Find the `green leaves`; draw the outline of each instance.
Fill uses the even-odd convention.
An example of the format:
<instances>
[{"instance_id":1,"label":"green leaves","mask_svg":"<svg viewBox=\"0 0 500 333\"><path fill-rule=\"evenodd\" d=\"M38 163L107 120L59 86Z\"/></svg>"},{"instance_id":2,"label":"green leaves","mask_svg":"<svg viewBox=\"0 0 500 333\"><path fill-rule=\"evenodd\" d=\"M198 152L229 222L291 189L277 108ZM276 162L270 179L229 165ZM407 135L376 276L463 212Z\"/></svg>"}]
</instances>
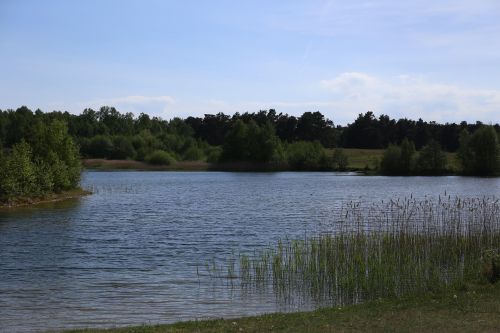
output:
<instances>
[{"instance_id":1,"label":"green leaves","mask_svg":"<svg viewBox=\"0 0 500 333\"><path fill-rule=\"evenodd\" d=\"M41 197L52 192L58 192L76 187L79 183L81 168L78 150L67 132L67 127L65 123L56 119L47 124L39 121L26 134L26 140L22 139L20 143L14 145L11 152L4 155L0 162L0 173L3 177L0 181L0 199L5 201L20 198Z\"/></svg>"},{"instance_id":2,"label":"green leaves","mask_svg":"<svg viewBox=\"0 0 500 333\"><path fill-rule=\"evenodd\" d=\"M490 176L497 174L500 169L500 151L498 139L495 129L491 126L482 126L473 133L471 136L465 129L460 136L460 146L458 154L462 167L464 173L469 175Z\"/></svg>"}]
</instances>

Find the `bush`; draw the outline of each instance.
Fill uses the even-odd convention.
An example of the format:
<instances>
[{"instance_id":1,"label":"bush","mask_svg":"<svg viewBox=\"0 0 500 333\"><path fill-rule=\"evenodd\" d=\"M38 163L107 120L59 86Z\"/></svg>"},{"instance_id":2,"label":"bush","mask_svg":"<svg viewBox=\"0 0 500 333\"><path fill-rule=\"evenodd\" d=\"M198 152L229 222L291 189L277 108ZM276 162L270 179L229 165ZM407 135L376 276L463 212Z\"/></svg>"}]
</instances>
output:
<instances>
[{"instance_id":1,"label":"bush","mask_svg":"<svg viewBox=\"0 0 500 333\"><path fill-rule=\"evenodd\" d=\"M492 126L483 126L475 131L473 135L469 135L466 130L461 133L460 140L460 146L458 154L464 174L483 176L489 176L494 175L500 171L500 151L497 134L495 130Z\"/></svg>"},{"instance_id":2,"label":"bush","mask_svg":"<svg viewBox=\"0 0 500 333\"><path fill-rule=\"evenodd\" d=\"M333 165L337 170L344 171L347 169L348 163L348 158L343 149L339 148L338 148L334 150L333 159Z\"/></svg>"},{"instance_id":3,"label":"bush","mask_svg":"<svg viewBox=\"0 0 500 333\"><path fill-rule=\"evenodd\" d=\"M43 195L47 194L54 191L54 178L52 169L51 165L43 161L37 161L35 164L35 170L36 182L38 186L38 194Z\"/></svg>"},{"instance_id":4,"label":"bush","mask_svg":"<svg viewBox=\"0 0 500 333\"><path fill-rule=\"evenodd\" d=\"M32 150L28 143L23 140L21 142L13 146L11 154L5 157L5 159L2 164L0 190L0 196L5 199L11 199L9 198L29 196L37 192L35 166L32 160Z\"/></svg>"},{"instance_id":5,"label":"bush","mask_svg":"<svg viewBox=\"0 0 500 333\"><path fill-rule=\"evenodd\" d=\"M292 169L299 170L318 170L331 168L332 161L327 156L323 146L317 141L311 142L299 141L288 145L286 152L288 164Z\"/></svg>"},{"instance_id":6,"label":"bush","mask_svg":"<svg viewBox=\"0 0 500 333\"><path fill-rule=\"evenodd\" d=\"M126 137L120 136L118 136L113 139L113 148L110 157L114 159L134 159L136 155L136 152L133 145L132 144Z\"/></svg>"},{"instance_id":7,"label":"bush","mask_svg":"<svg viewBox=\"0 0 500 333\"><path fill-rule=\"evenodd\" d=\"M99 135L92 138L89 144L86 152L90 157L99 158L106 158L110 157L113 150L113 145L108 136Z\"/></svg>"},{"instance_id":8,"label":"bush","mask_svg":"<svg viewBox=\"0 0 500 333\"><path fill-rule=\"evenodd\" d=\"M237 120L226 136L224 141L222 154L220 158L223 161L239 161L250 162L271 163L276 164L284 160L283 148L280 139L276 136L274 128L269 121L264 124L259 126L256 122L252 120L246 123L241 120Z\"/></svg>"},{"instance_id":9,"label":"bush","mask_svg":"<svg viewBox=\"0 0 500 333\"><path fill-rule=\"evenodd\" d=\"M400 146L390 145L385 151L382 158L380 167L381 169L381 173L385 175L409 175L414 169L414 163L415 147L413 142L405 138L402 142Z\"/></svg>"},{"instance_id":10,"label":"bush","mask_svg":"<svg viewBox=\"0 0 500 333\"><path fill-rule=\"evenodd\" d=\"M175 160L168 152L161 150L157 150L150 154L146 159L148 163L156 165L169 165L175 162Z\"/></svg>"},{"instance_id":11,"label":"bush","mask_svg":"<svg viewBox=\"0 0 500 333\"><path fill-rule=\"evenodd\" d=\"M446 156L443 152L438 142L434 140L431 140L428 145L424 146L418 155L416 162L415 171L420 174L432 175L436 175L443 174L446 168Z\"/></svg>"},{"instance_id":12,"label":"bush","mask_svg":"<svg viewBox=\"0 0 500 333\"><path fill-rule=\"evenodd\" d=\"M27 141L23 139L12 147L12 151L0 159L0 199L5 200L40 197L52 192L58 192L76 187L80 179L81 167L78 149L69 135L66 123L58 120L53 120L45 122L37 122L25 136Z\"/></svg>"},{"instance_id":13,"label":"bush","mask_svg":"<svg viewBox=\"0 0 500 333\"><path fill-rule=\"evenodd\" d=\"M184 152L183 157L184 160L188 160L193 161L202 160L203 158L203 153L199 148L194 145L192 145Z\"/></svg>"},{"instance_id":14,"label":"bush","mask_svg":"<svg viewBox=\"0 0 500 333\"><path fill-rule=\"evenodd\" d=\"M384 152L381 162L380 166L382 174L387 175L396 175L401 174L401 151L400 147L394 145L390 145Z\"/></svg>"},{"instance_id":15,"label":"bush","mask_svg":"<svg viewBox=\"0 0 500 333\"><path fill-rule=\"evenodd\" d=\"M222 148L218 147L209 147L206 152L207 160L207 162L212 163L218 163L220 159L222 152Z\"/></svg>"},{"instance_id":16,"label":"bush","mask_svg":"<svg viewBox=\"0 0 500 333\"><path fill-rule=\"evenodd\" d=\"M400 171L403 174L408 175L412 170L414 166L413 165L413 159L415 152L416 152L414 143L406 138L402 141L402 142L400 146L401 150Z\"/></svg>"}]
</instances>

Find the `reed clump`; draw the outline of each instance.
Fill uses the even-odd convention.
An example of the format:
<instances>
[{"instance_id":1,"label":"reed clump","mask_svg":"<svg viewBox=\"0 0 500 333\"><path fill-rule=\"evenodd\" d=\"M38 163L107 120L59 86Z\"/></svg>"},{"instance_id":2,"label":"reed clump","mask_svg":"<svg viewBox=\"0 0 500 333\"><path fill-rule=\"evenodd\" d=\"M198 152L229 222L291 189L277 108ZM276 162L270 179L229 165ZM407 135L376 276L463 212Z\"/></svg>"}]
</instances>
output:
<instances>
[{"instance_id":1,"label":"reed clump","mask_svg":"<svg viewBox=\"0 0 500 333\"><path fill-rule=\"evenodd\" d=\"M317 236L299 240L279 240L275 247L270 247L254 256L239 255L239 267L231 267L232 273L239 271L237 278L243 288L260 292L272 291L282 300L289 302L306 302L315 304L340 306L377 298L398 297L432 291L437 292L452 288L459 288L467 283L486 277L491 282L496 282L500 276L499 254L500 244L500 204L497 198L462 198L446 196L420 199L409 198L368 205L352 202L345 204L331 224L331 231Z\"/></svg>"}]
</instances>

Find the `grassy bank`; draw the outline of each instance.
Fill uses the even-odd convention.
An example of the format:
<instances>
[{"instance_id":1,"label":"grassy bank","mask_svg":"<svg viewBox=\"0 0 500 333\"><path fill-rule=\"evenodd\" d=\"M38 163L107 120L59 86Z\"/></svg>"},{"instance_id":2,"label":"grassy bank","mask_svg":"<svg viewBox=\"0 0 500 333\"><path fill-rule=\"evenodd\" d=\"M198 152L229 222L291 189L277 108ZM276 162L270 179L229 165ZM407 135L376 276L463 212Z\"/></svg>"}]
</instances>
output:
<instances>
[{"instance_id":1,"label":"grassy bank","mask_svg":"<svg viewBox=\"0 0 500 333\"><path fill-rule=\"evenodd\" d=\"M85 168L101 170L130 170L153 171L204 171L209 170L211 164L203 161L186 161L176 162L170 165L155 165L139 161L131 160L118 160L96 159L85 159L81 161Z\"/></svg>"},{"instance_id":2,"label":"grassy bank","mask_svg":"<svg viewBox=\"0 0 500 333\"><path fill-rule=\"evenodd\" d=\"M101 170L130 170L153 171L207 171L211 170L218 171L246 171L250 170L261 171L271 170L269 166L264 164L254 163L238 162L218 164L201 161L184 161L176 162L170 165L154 165L144 162L132 160L118 160L96 159L85 159L81 161L85 168ZM375 170L378 163L381 160L384 150L354 149L344 149L349 161L348 169L352 171L363 171L367 167L371 170ZM328 155L333 155L334 149L326 149Z\"/></svg>"},{"instance_id":3,"label":"grassy bank","mask_svg":"<svg viewBox=\"0 0 500 333\"><path fill-rule=\"evenodd\" d=\"M347 148L343 150L346 155L348 159L348 169L352 171L368 171L366 170L374 171L376 170L383 156L385 149L353 149ZM446 169L453 173L458 173L460 169L459 163L457 158L456 153L445 152L447 161ZM333 156L335 149L327 149L327 153L329 156Z\"/></svg>"},{"instance_id":4,"label":"grassy bank","mask_svg":"<svg viewBox=\"0 0 500 333\"><path fill-rule=\"evenodd\" d=\"M0 209L6 209L18 207L35 205L66 200L80 197L92 194L90 192L80 188L76 188L68 191L64 191L60 193L53 193L49 194L39 197L24 197L12 199L8 201L4 202L0 202Z\"/></svg>"},{"instance_id":5,"label":"grassy bank","mask_svg":"<svg viewBox=\"0 0 500 333\"><path fill-rule=\"evenodd\" d=\"M176 162L170 165L154 165L144 162L132 160L118 160L96 159L85 159L81 161L85 168L101 170L130 170L153 171L207 171L211 170L216 171L267 171L272 169L268 165L253 163L240 162L219 164L210 163L203 161L182 161ZM347 169L350 171L370 171L374 172L381 160L384 153L384 149L343 149L348 159L348 165ZM455 153L446 153L448 162L447 169L454 173L458 173L459 167ZM332 157L335 149L327 149L327 154Z\"/></svg>"},{"instance_id":6,"label":"grassy bank","mask_svg":"<svg viewBox=\"0 0 500 333\"><path fill-rule=\"evenodd\" d=\"M128 170L151 171L271 171L273 170L270 165L263 163L234 162L230 163L209 163L205 161L183 161L175 162L170 165L155 165L144 162L132 160L117 160L95 159L84 159L82 162L83 166L88 169L103 170Z\"/></svg>"},{"instance_id":7,"label":"grassy bank","mask_svg":"<svg viewBox=\"0 0 500 333\"><path fill-rule=\"evenodd\" d=\"M383 155L385 149L355 149L345 148L343 150L346 155L348 159L348 169L354 171L359 171L367 169L375 170ZM335 149L327 149L327 153L329 156L333 156Z\"/></svg>"},{"instance_id":8,"label":"grassy bank","mask_svg":"<svg viewBox=\"0 0 500 333\"><path fill-rule=\"evenodd\" d=\"M326 308L311 312L306 312L283 314L270 314L259 316L234 319L225 319L185 322L168 325L142 326L111 329L107 330L95 329L90 329L67 331L73 333L127 333L220 332L399 332L429 332L437 330L441 332L496 332L500 330L500 284L494 285L471 285L459 291L437 294L428 294L410 298L378 300L342 308Z\"/></svg>"}]
</instances>

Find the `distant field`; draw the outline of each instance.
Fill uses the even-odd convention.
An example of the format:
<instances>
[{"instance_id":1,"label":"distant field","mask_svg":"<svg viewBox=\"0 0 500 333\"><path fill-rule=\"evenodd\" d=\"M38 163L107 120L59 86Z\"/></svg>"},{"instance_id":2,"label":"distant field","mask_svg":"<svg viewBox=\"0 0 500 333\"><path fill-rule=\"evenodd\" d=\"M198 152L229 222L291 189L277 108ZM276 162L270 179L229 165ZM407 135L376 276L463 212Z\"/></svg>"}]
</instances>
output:
<instances>
[{"instance_id":1,"label":"distant field","mask_svg":"<svg viewBox=\"0 0 500 333\"><path fill-rule=\"evenodd\" d=\"M363 149L343 148L344 151L348 157L348 168L352 170L364 170L367 166L369 170L374 170L380 162L383 156L385 149ZM446 155L448 163L447 169L454 172L458 172L459 168L459 164L457 158L456 153L451 153L447 152ZM327 153L332 157L335 149L327 149Z\"/></svg>"},{"instance_id":2,"label":"distant field","mask_svg":"<svg viewBox=\"0 0 500 333\"><path fill-rule=\"evenodd\" d=\"M182 161L173 163L172 165L164 166L153 165L143 162L131 160L117 160L95 159L85 159L81 161L85 168L108 170L119 169L159 171L168 170L190 171L223 170L228 170L241 171L249 169L244 163L221 164L214 167L214 165L203 161ZM384 153L384 149L355 149L345 148L344 151L348 158L348 170L364 170L367 166L369 170L375 170L380 162ZM456 173L459 169L459 165L456 157L456 153L446 153L448 164L448 170ZM333 156L334 149L326 149L328 155ZM263 169L262 165L260 168L254 166L254 169Z\"/></svg>"},{"instance_id":3,"label":"distant field","mask_svg":"<svg viewBox=\"0 0 500 333\"><path fill-rule=\"evenodd\" d=\"M380 161L384 153L384 149L357 149L345 148L343 149L346 154L348 158L348 168L354 170L358 170L365 169L367 166L370 170L374 170ZM335 149L327 149L328 154L333 155Z\"/></svg>"}]
</instances>

